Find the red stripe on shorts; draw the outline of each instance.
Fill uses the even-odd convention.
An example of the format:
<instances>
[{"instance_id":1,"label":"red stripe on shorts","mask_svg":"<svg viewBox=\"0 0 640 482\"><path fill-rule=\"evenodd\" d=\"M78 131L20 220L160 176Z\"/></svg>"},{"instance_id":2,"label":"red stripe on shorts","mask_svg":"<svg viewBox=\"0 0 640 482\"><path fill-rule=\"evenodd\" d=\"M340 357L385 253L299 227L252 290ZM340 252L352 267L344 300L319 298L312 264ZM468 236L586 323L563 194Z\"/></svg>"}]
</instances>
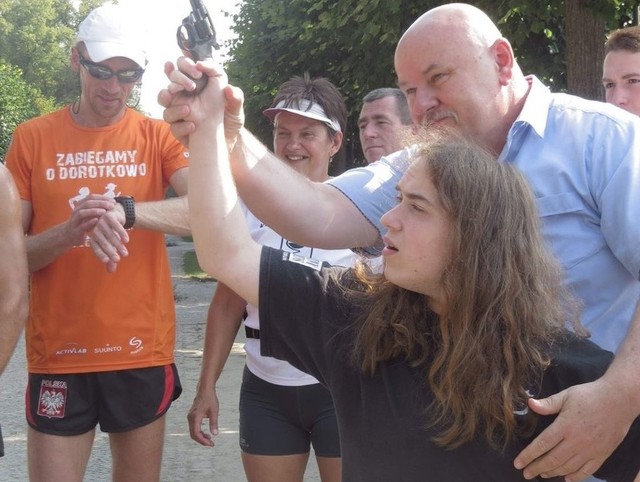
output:
<instances>
[{"instance_id":1,"label":"red stripe on shorts","mask_svg":"<svg viewBox=\"0 0 640 482\"><path fill-rule=\"evenodd\" d=\"M156 413L158 415L164 413L167 409L172 400L175 382L174 374L173 369L171 365L167 365L164 367L165 375L165 382L164 384L165 388L164 392L163 397Z\"/></svg>"},{"instance_id":2,"label":"red stripe on shorts","mask_svg":"<svg viewBox=\"0 0 640 482\"><path fill-rule=\"evenodd\" d=\"M35 421L32 416L31 410L30 395L29 397L30 391L30 382L28 382L27 387L25 393L25 400L26 416L29 423L33 426L36 426Z\"/></svg>"}]
</instances>

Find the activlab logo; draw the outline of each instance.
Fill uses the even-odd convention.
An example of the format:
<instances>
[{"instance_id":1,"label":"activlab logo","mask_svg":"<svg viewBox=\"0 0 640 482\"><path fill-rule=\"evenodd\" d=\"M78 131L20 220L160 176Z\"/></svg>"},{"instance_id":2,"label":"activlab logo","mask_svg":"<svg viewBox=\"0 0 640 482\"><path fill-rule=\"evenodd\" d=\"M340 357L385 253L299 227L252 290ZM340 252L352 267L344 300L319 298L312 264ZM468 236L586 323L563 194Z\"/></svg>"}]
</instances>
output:
<instances>
[{"instance_id":1,"label":"activlab logo","mask_svg":"<svg viewBox=\"0 0 640 482\"><path fill-rule=\"evenodd\" d=\"M129 342L129 345L133 347L133 350L129 353L133 354L136 354L140 352L144 349L142 340L136 337L132 337Z\"/></svg>"},{"instance_id":2,"label":"activlab logo","mask_svg":"<svg viewBox=\"0 0 640 482\"><path fill-rule=\"evenodd\" d=\"M77 355L87 355L87 348L82 346L77 343L67 343L60 348L56 350L55 354L56 356Z\"/></svg>"}]
</instances>

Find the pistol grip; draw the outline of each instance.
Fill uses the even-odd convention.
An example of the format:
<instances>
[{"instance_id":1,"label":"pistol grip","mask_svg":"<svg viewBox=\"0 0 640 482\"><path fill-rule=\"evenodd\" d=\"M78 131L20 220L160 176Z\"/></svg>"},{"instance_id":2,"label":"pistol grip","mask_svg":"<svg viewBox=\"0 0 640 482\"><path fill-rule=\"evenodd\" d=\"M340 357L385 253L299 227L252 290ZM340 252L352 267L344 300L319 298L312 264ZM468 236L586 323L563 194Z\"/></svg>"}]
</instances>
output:
<instances>
[{"instance_id":1,"label":"pistol grip","mask_svg":"<svg viewBox=\"0 0 640 482\"><path fill-rule=\"evenodd\" d=\"M203 75L200 79L192 79L196 84L196 86L194 90L190 91L184 91L184 94L188 96L194 96L199 94L206 86L208 79L207 75Z\"/></svg>"}]
</instances>

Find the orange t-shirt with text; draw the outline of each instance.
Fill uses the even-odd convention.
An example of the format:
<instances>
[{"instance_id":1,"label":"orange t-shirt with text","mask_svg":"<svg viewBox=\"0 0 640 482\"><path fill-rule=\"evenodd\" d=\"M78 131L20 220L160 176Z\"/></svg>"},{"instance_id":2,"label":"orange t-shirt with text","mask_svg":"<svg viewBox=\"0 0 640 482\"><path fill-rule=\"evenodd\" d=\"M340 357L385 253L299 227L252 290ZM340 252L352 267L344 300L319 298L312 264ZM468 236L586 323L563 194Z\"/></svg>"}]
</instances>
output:
<instances>
[{"instance_id":1,"label":"orange t-shirt with text","mask_svg":"<svg viewBox=\"0 0 640 482\"><path fill-rule=\"evenodd\" d=\"M79 247L71 249L31 276L30 312L26 332L28 367L29 373L84 373L158 366L172 363L175 340L175 311L170 270L163 233L134 229L129 231L128 256L122 259L115 273L108 273L89 248ZM170 178L177 170L187 166L187 151L171 134L168 124L128 109L123 119L114 125L102 128L83 128L73 122L68 107L26 122L15 130L6 160L15 180L22 199L32 203L33 212L29 235L37 234L68 220L76 203L88 194L131 195L138 202L164 199Z\"/></svg>"}]
</instances>

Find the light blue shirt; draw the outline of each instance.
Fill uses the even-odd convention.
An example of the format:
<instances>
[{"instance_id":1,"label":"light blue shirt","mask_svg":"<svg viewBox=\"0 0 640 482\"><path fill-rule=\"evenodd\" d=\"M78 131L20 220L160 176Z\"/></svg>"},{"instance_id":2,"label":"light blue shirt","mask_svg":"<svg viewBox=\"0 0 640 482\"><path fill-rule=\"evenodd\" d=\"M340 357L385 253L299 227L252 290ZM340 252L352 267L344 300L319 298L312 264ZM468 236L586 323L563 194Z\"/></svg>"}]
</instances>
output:
<instances>
[{"instance_id":1,"label":"light blue shirt","mask_svg":"<svg viewBox=\"0 0 640 482\"><path fill-rule=\"evenodd\" d=\"M583 303L581 321L592 335L591 339L605 348L615 352L627 333L640 292L639 276L640 272L640 119L614 106L564 94L552 94L536 77L529 77L531 88L522 111L510 130L500 160L513 163L527 178L535 194L543 225L543 234L553 252L565 268L567 281L573 292ZM384 232L379 216L395 205L396 186L406 168L409 151L405 149L366 167L352 170L327 182L343 192L380 232Z\"/></svg>"}]
</instances>

